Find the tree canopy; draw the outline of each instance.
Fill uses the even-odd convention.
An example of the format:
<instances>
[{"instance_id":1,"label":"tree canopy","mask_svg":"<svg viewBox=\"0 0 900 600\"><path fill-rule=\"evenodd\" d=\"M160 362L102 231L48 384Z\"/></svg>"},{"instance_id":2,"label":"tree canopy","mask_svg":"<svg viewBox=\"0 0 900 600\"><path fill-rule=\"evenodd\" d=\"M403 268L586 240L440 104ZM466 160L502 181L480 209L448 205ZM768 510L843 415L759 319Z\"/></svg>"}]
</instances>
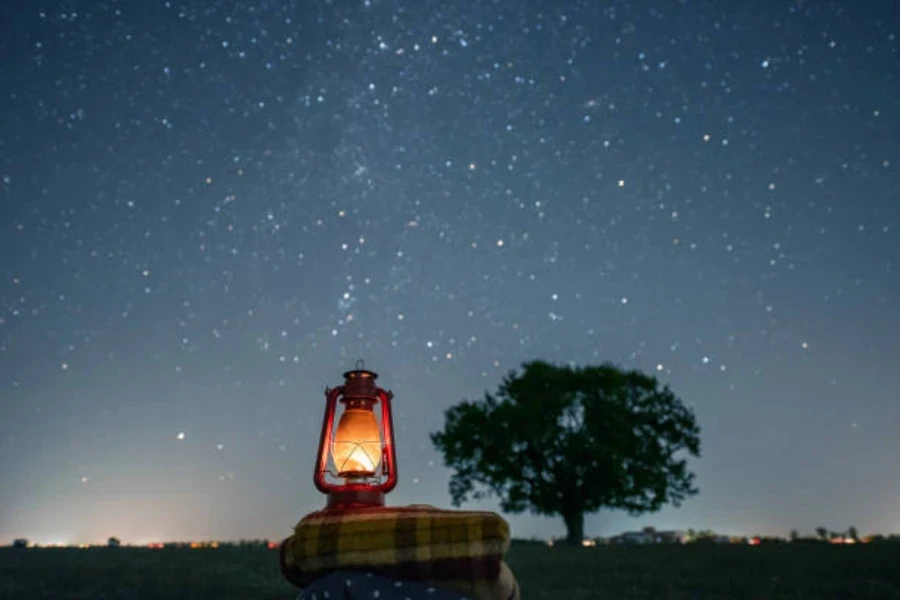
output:
<instances>
[{"instance_id":1,"label":"tree canopy","mask_svg":"<svg viewBox=\"0 0 900 600\"><path fill-rule=\"evenodd\" d=\"M627 371L610 364L582 367L558 366L540 360L523 364L523 373L509 372L494 395L486 392L482 401L463 401L446 410L444 429L431 434L431 440L443 455L445 465L453 470L449 487L453 505L496 494L504 511L515 513L529 510L535 514L564 517L568 542L580 544L583 538L583 517L602 508L624 510L634 515L657 510L668 503L676 506L698 491L693 484L695 475L687 469L687 456L700 456L699 427L692 412L666 386L660 387L656 378L634 370Z\"/></svg>"}]
</instances>

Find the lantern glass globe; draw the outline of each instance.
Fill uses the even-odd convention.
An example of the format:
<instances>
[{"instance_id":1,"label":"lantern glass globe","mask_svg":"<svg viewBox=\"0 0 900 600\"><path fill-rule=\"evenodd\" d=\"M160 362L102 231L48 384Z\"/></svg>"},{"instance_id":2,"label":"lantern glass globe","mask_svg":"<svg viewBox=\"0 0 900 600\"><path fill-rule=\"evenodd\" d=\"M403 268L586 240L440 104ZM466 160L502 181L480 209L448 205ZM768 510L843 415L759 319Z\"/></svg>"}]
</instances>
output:
<instances>
[{"instance_id":1,"label":"lantern glass globe","mask_svg":"<svg viewBox=\"0 0 900 600\"><path fill-rule=\"evenodd\" d=\"M380 464L382 456L382 443L379 424L371 408L359 407L348 407L343 413L339 421L332 445L332 456L339 476L347 478L361 478L370 477L374 475Z\"/></svg>"}]
</instances>

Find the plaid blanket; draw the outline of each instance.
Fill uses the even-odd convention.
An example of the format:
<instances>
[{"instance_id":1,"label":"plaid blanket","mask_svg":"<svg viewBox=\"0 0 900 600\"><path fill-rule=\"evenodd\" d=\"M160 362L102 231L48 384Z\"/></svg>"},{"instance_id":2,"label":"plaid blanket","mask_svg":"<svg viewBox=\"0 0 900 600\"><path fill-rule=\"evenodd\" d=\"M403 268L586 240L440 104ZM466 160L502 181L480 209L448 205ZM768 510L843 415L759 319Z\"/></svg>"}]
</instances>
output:
<instances>
[{"instance_id":1,"label":"plaid blanket","mask_svg":"<svg viewBox=\"0 0 900 600\"><path fill-rule=\"evenodd\" d=\"M377 507L349 510L331 509L310 513L298 523L293 536L286 539L281 546L281 571L287 579L299 587L306 587L316 579L336 570L366 571L401 580L422 581L459 592L481 600L506 600L518 598L518 587L512 574L503 561L510 539L509 525L500 516L490 512L441 510L430 506L415 505L404 507Z\"/></svg>"}]
</instances>

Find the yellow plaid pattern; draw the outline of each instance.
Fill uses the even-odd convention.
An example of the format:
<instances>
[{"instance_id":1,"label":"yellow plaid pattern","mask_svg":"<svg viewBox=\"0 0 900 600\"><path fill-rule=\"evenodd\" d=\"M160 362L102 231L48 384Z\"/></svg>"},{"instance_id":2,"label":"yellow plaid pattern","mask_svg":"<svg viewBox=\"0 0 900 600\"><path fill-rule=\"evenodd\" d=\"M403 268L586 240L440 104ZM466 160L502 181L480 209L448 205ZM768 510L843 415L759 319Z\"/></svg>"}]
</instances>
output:
<instances>
[{"instance_id":1,"label":"yellow plaid pattern","mask_svg":"<svg viewBox=\"0 0 900 600\"><path fill-rule=\"evenodd\" d=\"M502 559L510 544L509 523L493 512L444 510L425 505L414 505L405 507L377 507L348 510L324 510L307 515L296 525L294 534L282 544L281 561L282 571L289 580L302 587L312 580L330 571L342 569L374 571L399 578L424 581L460 592L478 600L516 600L519 596L518 586L512 573Z\"/></svg>"},{"instance_id":2,"label":"yellow plaid pattern","mask_svg":"<svg viewBox=\"0 0 900 600\"><path fill-rule=\"evenodd\" d=\"M296 527L291 549L296 564L304 573L343 568L388 566L406 563L420 563L453 559L471 559L496 557L498 562L509 548L510 532L507 522L495 513L470 511L449 511L428 507L380 508L332 513L324 511L306 516Z\"/></svg>"}]
</instances>

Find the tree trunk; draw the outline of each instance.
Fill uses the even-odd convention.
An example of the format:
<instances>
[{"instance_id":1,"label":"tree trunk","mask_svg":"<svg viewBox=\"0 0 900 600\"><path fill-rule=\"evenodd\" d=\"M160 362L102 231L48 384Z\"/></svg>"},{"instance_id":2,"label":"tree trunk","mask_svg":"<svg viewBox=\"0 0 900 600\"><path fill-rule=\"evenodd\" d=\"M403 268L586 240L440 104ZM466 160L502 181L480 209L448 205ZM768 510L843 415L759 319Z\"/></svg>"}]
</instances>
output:
<instances>
[{"instance_id":1,"label":"tree trunk","mask_svg":"<svg viewBox=\"0 0 900 600\"><path fill-rule=\"evenodd\" d=\"M584 538L584 514L580 511L564 514L563 516L567 531L566 544L573 545L581 546Z\"/></svg>"}]
</instances>

